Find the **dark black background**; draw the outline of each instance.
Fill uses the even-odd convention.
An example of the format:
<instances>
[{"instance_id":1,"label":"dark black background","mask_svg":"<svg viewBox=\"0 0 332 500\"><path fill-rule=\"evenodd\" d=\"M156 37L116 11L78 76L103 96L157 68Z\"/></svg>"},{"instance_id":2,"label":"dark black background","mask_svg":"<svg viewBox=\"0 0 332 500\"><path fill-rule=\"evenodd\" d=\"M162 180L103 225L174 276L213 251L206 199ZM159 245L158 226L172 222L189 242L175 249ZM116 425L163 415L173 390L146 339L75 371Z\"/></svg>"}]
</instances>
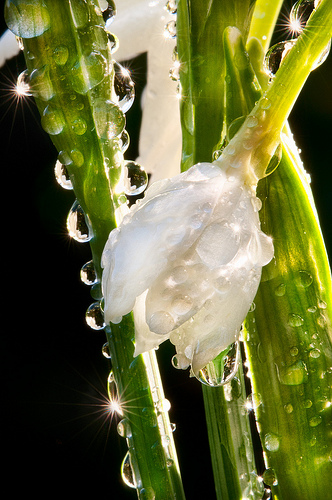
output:
<instances>
[{"instance_id":1,"label":"dark black background","mask_svg":"<svg viewBox=\"0 0 332 500\"><path fill-rule=\"evenodd\" d=\"M120 465L126 451L125 441L116 433L116 418L111 425L103 420L100 411L106 396L106 380L111 367L110 362L101 355L101 348L105 341L104 333L91 330L84 321L85 311L92 301L88 287L81 283L79 276L80 267L90 258L89 246L69 240L66 230L66 217L74 198L73 193L61 189L54 180L53 169L57 154L50 140L41 127L38 114L32 99L16 107L9 99L8 89L26 65L21 54L0 70L0 114L2 207L1 212L2 240L2 322L0 342L1 348L1 427L2 489L10 488L10 497L24 493L33 494L35 498L47 497L50 493L80 496L91 491L96 498L135 499L137 494L123 485L120 475ZM290 122L305 165L312 178L312 186L328 251L332 256L331 205L331 173L332 59L331 54L325 64L312 73L291 115ZM170 419L177 424L175 436L187 498L215 498L200 385L185 372L175 370L169 363L174 348L166 342L158 352L166 396L171 402ZM127 115L127 127L132 141L126 157L133 160L137 154L137 145L134 140L139 124L139 98ZM145 60L144 55L131 65L138 88L144 84ZM1 16L1 34L6 27Z\"/></svg>"}]
</instances>

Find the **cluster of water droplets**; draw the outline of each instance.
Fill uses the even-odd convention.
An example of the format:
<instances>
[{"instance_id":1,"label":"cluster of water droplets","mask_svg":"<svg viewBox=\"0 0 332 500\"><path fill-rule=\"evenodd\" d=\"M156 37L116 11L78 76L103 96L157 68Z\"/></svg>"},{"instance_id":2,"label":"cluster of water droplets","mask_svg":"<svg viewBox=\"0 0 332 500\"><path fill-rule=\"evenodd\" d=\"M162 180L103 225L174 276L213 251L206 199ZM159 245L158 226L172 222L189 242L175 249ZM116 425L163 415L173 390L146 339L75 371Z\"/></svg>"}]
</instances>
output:
<instances>
[{"instance_id":1,"label":"cluster of water droplets","mask_svg":"<svg viewBox=\"0 0 332 500\"><path fill-rule=\"evenodd\" d=\"M296 42L296 37L301 34L314 9L316 9L320 2L320 0L298 0L293 6L290 13L288 25L289 31L296 36L289 40L282 41L277 43L271 47L266 54L264 62L264 66L265 70L271 79L274 77L277 71L287 55L295 44ZM317 60L311 70L313 70L319 67L326 59L329 53L331 45L331 40L325 49Z\"/></svg>"}]
</instances>

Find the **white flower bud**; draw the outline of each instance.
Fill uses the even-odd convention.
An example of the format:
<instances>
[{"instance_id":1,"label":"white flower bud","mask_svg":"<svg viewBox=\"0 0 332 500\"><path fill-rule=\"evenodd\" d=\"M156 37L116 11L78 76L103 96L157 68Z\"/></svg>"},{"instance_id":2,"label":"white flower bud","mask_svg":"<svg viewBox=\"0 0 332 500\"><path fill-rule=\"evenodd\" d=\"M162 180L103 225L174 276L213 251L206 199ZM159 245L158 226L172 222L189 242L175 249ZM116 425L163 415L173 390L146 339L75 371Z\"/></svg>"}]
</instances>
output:
<instances>
[{"instance_id":1,"label":"white flower bud","mask_svg":"<svg viewBox=\"0 0 332 500\"><path fill-rule=\"evenodd\" d=\"M136 336L135 356L156 346L168 338L175 345L181 369L191 365L195 374L237 338L243 321L255 296L261 276L261 268L273 258L272 240L261 231L258 213L261 201L256 198L254 188L247 186L238 171L220 170L218 161L213 163L199 163L183 173L172 178L155 182L146 192L145 198L131 208L118 228L112 231L105 246L102 261L104 270L102 283L105 302L105 321L116 323L135 306Z\"/></svg>"}]
</instances>

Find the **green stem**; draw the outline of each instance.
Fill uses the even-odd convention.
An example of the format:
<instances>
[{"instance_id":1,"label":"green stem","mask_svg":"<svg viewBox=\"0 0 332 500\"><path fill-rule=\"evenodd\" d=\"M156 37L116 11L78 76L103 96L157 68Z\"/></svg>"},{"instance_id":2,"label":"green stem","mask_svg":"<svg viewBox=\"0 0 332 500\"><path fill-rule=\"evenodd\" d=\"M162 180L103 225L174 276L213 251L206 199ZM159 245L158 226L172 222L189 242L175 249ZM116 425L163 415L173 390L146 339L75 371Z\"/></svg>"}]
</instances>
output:
<instances>
[{"instance_id":1,"label":"green stem","mask_svg":"<svg viewBox=\"0 0 332 500\"><path fill-rule=\"evenodd\" d=\"M278 17L284 0L256 0L256 2L249 31L248 40L252 38L257 38L261 44L265 53L268 50Z\"/></svg>"},{"instance_id":2,"label":"green stem","mask_svg":"<svg viewBox=\"0 0 332 500\"><path fill-rule=\"evenodd\" d=\"M253 391L260 394L262 403L255 411L269 474L270 484L278 500L288 499L303 500L325 497L329 488L332 471L330 452L332 445L330 429L332 405L331 400L332 332L331 324L332 312L332 294L331 277L326 252L309 186L295 148L286 144L280 165L270 178L259 181L258 194L264 204L260 213L263 230L272 235L275 243L275 259L263 269L262 281L255 299L255 310L247 315L246 325L248 337L246 345L252 379Z\"/></svg>"},{"instance_id":3,"label":"green stem","mask_svg":"<svg viewBox=\"0 0 332 500\"><path fill-rule=\"evenodd\" d=\"M51 138L59 154L59 160L67 167L77 200L90 224L93 236L90 243L97 280L101 280L101 258L104 246L110 232L117 224L117 211L127 200L118 188L123 161L119 136L125 124L125 117L113 100L113 63L101 13L93 1L64 0L57 2L50 0L25 2L18 0L7 0L5 14L10 29L23 38L25 57L30 78L30 86L40 112L42 125ZM167 500L171 498L185 499L167 410L163 405L164 396L154 353L134 358L134 322L130 314L119 324L105 327L113 368L113 374L119 395L124 419L128 424L122 423L128 442L134 485L141 500Z\"/></svg>"}]
</instances>

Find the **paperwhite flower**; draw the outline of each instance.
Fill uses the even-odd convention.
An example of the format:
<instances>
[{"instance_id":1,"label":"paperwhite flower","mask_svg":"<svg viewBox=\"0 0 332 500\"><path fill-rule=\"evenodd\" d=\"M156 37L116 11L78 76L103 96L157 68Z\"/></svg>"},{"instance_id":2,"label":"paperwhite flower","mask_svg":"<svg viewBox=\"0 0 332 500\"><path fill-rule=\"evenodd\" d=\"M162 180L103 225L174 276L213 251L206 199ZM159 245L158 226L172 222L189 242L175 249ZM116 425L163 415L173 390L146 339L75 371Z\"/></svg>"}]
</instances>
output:
<instances>
[{"instance_id":1,"label":"paperwhite flower","mask_svg":"<svg viewBox=\"0 0 332 500\"><path fill-rule=\"evenodd\" d=\"M272 240L261 231L258 214L260 202L255 195L255 189L246 185L240 171L232 167L224 168L225 159L211 163L202 163L177 176L154 183L147 191L144 199L132 207L118 228L111 232L103 253L102 265L104 269L102 283L105 302L105 321L116 323L135 307L136 333L136 355L155 347L168 338L176 347L179 368L187 368L190 364L195 374L237 338L243 321L255 296L260 280L262 266L268 263L273 256Z\"/></svg>"}]
</instances>

